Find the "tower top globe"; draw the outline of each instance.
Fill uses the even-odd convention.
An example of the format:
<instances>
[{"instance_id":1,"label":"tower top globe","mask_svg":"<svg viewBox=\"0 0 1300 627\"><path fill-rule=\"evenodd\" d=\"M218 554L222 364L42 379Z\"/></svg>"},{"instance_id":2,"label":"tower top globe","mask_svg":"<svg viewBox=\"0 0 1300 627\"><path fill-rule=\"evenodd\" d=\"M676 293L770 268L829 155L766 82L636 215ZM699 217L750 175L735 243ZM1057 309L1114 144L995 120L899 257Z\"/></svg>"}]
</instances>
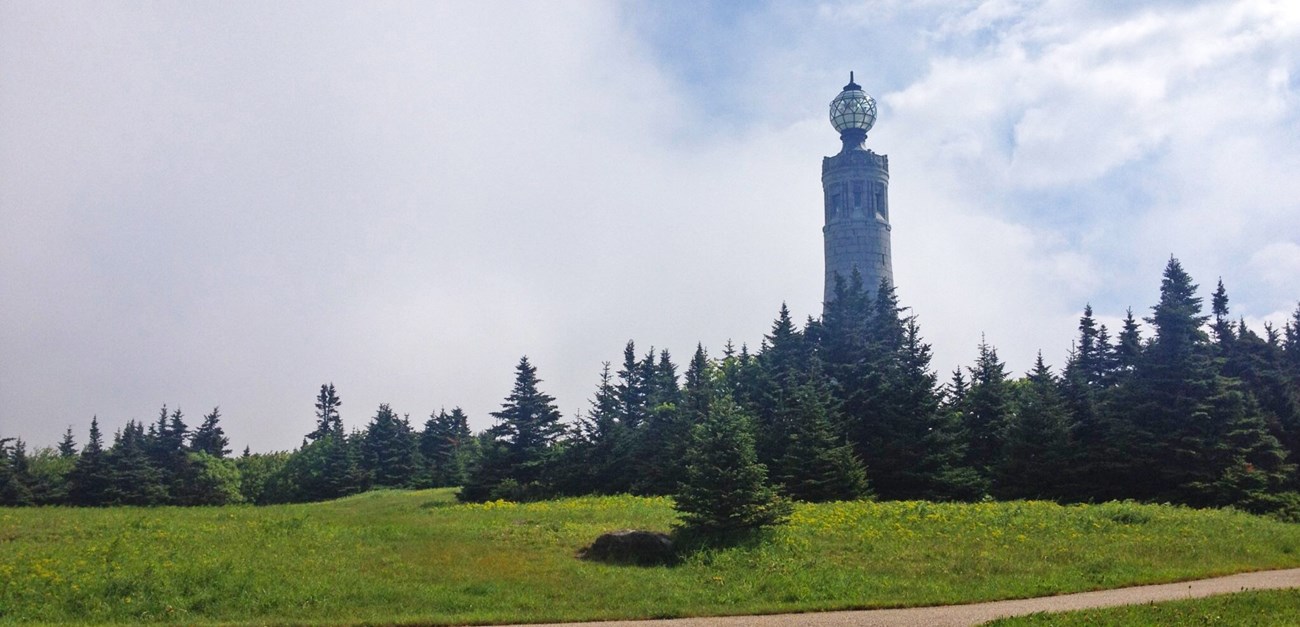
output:
<instances>
[{"instance_id":1,"label":"tower top globe","mask_svg":"<svg viewBox=\"0 0 1300 627\"><path fill-rule=\"evenodd\" d=\"M861 86L855 83L851 71L850 81L836 97L831 101L829 108L829 118L834 128L843 136L847 133L851 135L859 135L864 139L866 132L873 127L877 114L877 105L875 99L864 91Z\"/></svg>"}]
</instances>

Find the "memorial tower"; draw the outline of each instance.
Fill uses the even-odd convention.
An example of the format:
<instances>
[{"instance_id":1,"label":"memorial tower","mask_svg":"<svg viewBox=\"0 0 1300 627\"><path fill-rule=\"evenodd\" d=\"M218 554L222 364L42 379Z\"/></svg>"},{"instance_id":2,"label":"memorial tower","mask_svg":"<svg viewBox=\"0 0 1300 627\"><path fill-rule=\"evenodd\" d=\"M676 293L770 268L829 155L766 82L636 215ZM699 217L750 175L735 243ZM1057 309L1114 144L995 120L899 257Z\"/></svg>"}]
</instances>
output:
<instances>
[{"instance_id":1,"label":"memorial tower","mask_svg":"<svg viewBox=\"0 0 1300 627\"><path fill-rule=\"evenodd\" d=\"M849 82L830 104L830 121L841 137L842 149L837 155L823 158L822 173L825 213L824 239L825 251L825 279L824 302L833 301L836 275L849 282L856 268L861 277L864 289L873 296L882 280L893 283L892 271L888 198L888 156L879 155L864 147L868 131L873 127L877 112L876 101L854 82L852 72Z\"/></svg>"}]
</instances>

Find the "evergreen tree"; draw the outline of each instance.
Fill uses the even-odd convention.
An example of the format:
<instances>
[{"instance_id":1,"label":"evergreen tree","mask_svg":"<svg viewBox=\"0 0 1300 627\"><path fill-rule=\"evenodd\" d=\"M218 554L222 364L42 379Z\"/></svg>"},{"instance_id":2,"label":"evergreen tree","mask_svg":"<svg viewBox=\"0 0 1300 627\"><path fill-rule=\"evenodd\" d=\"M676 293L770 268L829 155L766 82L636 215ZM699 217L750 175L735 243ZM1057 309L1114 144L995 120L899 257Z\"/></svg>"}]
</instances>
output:
<instances>
[{"instance_id":1,"label":"evergreen tree","mask_svg":"<svg viewBox=\"0 0 1300 627\"><path fill-rule=\"evenodd\" d=\"M131 420L115 436L113 445L107 453L108 464L111 470L111 482L106 491L105 500L108 504L117 505L149 506L168 503L171 499L167 483L179 484L181 477L175 476L167 477L152 459L149 452L150 442L145 433L143 424ZM167 434L171 433L170 423L163 423L169 425Z\"/></svg>"},{"instance_id":2,"label":"evergreen tree","mask_svg":"<svg viewBox=\"0 0 1300 627\"><path fill-rule=\"evenodd\" d=\"M417 440L407 418L398 416L388 404L381 404L362 436L363 465L370 475L374 485L381 487L406 487L415 480L419 467Z\"/></svg>"},{"instance_id":3,"label":"evergreen tree","mask_svg":"<svg viewBox=\"0 0 1300 627\"><path fill-rule=\"evenodd\" d=\"M756 460L752 430L752 419L744 414L729 396L723 395L711 401L710 410L704 421L693 428L692 440L686 455L686 478L676 495L675 506L687 530L704 534L714 534L748 530L781 523L788 515L791 508L766 483L767 469Z\"/></svg>"},{"instance_id":4,"label":"evergreen tree","mask_svg":"<svg viewBox=\"0 0 1300 627\"><path fill-rule=\"evenodd\" d=\"M1128 487L1134 497L1153 500L1169 500L1198 505L1224 504L1225 495L1246 491L1245 483L1280 484L1294 470L1285 464L1279 443L1270 435L1254 401L1240 391L1237 380L1221 376L1211 355L1209 339L1202 329L1207 317L1201 315L1201 299L1195 295L1196 286L1175 258L1171 258L1162 278L1161 297L1149 320L1156 334L1138 362L1132 381L1116 399L1118 408L1137 433L1129 460ZM1258 476L1239 471L1246 468ZM1234 487L1232 481L1245 482Z\"/></svg>"},{"instance_id":5,"label":"evergreen tree","mask_svg":"<svg viewBox=\"0 0 1300 627\"><path fill-rule=\"evenodd\" d=\"M1085 308L1079 323L1079 337L1071 359L1065 369L1065 377L1093 391L1100 390L1109 379L1110 371L1109 365L1111 349L1105 335L1105 327L1097 324L1093 315L1093 310L1089 304Z\"/></svg>"},{"instance_id":6,"label":"evergreen tree","mask_svg":"<svg viewBox=\"0 0 1300 627\"><path fill-rule=\"evenodd\" d=\"M75 458L77 455L77 448L73 436L71 426L69 426L58 446L58 451L61 457L68 458Z\"/></svg>"},{"instance_id":7,"label":"evergreen tree","mask_svg":"<svg viewBox=\"0 0 1300 627\"><path fill-rule=\"evenodd\" d=\"M964 422L963 427L969 437L969 447L967 453L967 465L974 469L983 477L991 477L995 468L1002 463L1005 453L1003 446L1011 416L1011 391L1005 370L1005 365L998 357L995 349L982 339L979 348L979 354L975 366L969 369L971 383L960 407Z\"/></svg>"},{"instance_id":8,"label":"evergreen tree","mask_svg":"<svg viewBox=\"0 0 1300 627\"><path fill-rule=\"evenodd\" d=\"M869 494L865 469L848 442L842 437L837 437L832 427L829 407L834 402L827 386L807 383L793 390L792 406L796 414L789 443L780 464L783 488L786 494L796 500L815 502L856 500Z\"/></svg>"},{"instance_id":9,"label":"evergreen tree","mask_svg":"<svg viewBox=\"0 0 1300 627\"><path fill-rule=\"evenodd\" d=\"M30 488L24 442L11 438L1 438L0 443L0 506L21 506L33 504L34 499Z\"/></svg>"},{"instance_id":10,"label":"evergreen tree","mask_svg":"<svg viewBox=\"0 0 1300 627\"><path fill-rule=\"evenodd\" d=\"M801 411L796 405L794 397L796 390L806 381L810 355L801 331L794 325L788 307L783 303L769 335L764 337L764 346L758 357L758 385L753 386L754 395L744 399L756 417L756 448L759 462L774 468L782 460L792 432L796 429Z\"/></svg>"},{"instance_id":11,"label":"evergreen tree","mask_svg":"<svg viewBox=\"0 0 1300 627\"><path fill-rule=\"evenodd\" d=\"M342 403L332 382L322 385L315 404L316 412L316 425L314 430L307 435L308 440L314 441L331 434L343 436L344 432L340 414L338 409Z\"/></svg>"},{"instance_id":12,"label":"evergreen tree","mask_svg":"<svg viewBox=\"0 0 1300 627\"><path fill-rule=\"evenodd\" d=\"M646 368L637 358L633 341L629 340L625 347L623 365L617 373L618 379L615 389L619 403L620 421L629 431L636 431L644 420L648 411L649 382L646 377ZM649 359L653 360L653 352Z\"/></svg>"},{"instance_id":13,"label":"evergreen tree","mask_svg":"<svg viewBox=\"0 0 1300 627\"><path fill-rule=\"evenodd\" d=\"M1286 365L1286 370L1289 375L1294 386L1300 390L1300 305L1298 305L1290 320L1284 325L1283 360Z\"/></svg>"},{"instance_id":14,"label":"evergreen tree","mask_svg":"<svg viewBox=\"0 0 1300 627\"><path fill-rule=\"evenodd\" d=\"M1117 371L1122 377L1134 370L1142 352L1143 344L1138 323L1130 307L1126 311L1126 316L1114 350Z\"/></svg>"},{"instance_id":15,"label":"evergreen tree","mask_svg":"<svg viewBox=\"0 0 1300 627\"><path fill-rule=\"evenodd\" d=\"M227 448L229 441L219 423L220 416L218 407L214 407L211 413L204 416L203 423L195 430L190 439L190 451L195 452L201 452L218 459L226 457L231 451Z\"/></svg>"},{"instance_id":16,"label":"evergreen tree","mask_svg":"<svg viewBox=\"0 0 1300 627\"><path fill-rule=\"evenodd\" d=\"M69 477L68 495L70 504L89 506L106 504L107 492L113 479L106 453L103 448L103 442L96 415L92 420L87 443L83 448Z\"/></svg>"},{"instance_id":17,"label":"evergreen tree","mask_svg":"<svg viewBox=\"0 0 1300 627\"><path fill-rule=\"evenodd\" d=\"M1017 408L1008 430L1005 456L998 468L995 490L999 497L1011 499L1059 499L1063 493L1063 482L1071 462L1067 409L1058 389L1058 381L1044 362L1040 350L1033 369L1026 379L1016 386L1015 404Z\"/></svg>"},{"instance_id":18,"label":"evergreen tree","mask_svg":"<svg viewBox=\"0 0 1300 627\"><path fill-rule=\"evenodd\" d=\"M1131 439L1126 431L1103 406L1109 389L1125 377L1136 361L1140 348L1137 325L1130 309L1117 345L1109 350L1103 326L1096 325L1090 305L1086 307L1079 323L1079 337L1063 371L1059 387L1065 411L1069 442L1072 447L1071 457L1054 495L1062 499L1077 500L1120 498L1114 491L1123 487L1126 451ZM1044 403L1042 395L1030 394L1028 398L1031 412ZM1043 427L1042 416L1031 416L1034 426ZM1055 459L1054 452L1047 457Z\"/></svg>"},{"instance_id":19,"label":"evergreen tree","mask_svg":"<svg viewBox=\"0 0 1300 627\"><path fill-rule=\"evenodd\" d=\"M872 435L858 441L868 444L863 450L874 457L866 458L873 486L882 499L972 500L985 492L984 481L964 463L967 448L966 435L958 416L942 406L936 375L930 370L931 356L930 347L921 340L918 324L913 316L901 317L901 310L896 308L892 315L899 321L900 343L888 347L889 358L880 360L876 367L880 369L879 386L870 405L878 418L872 422ZM877 303L893 302L893 288L882 284Z\"/></svg>"},{"instance_id":20,"label":"evergreen tree","mask_svg":"<svg viewBox=\"0 0 1300 627\"><path fill-rule=\"evenodd\" d=\"M566 479L565 492L576 494L590 493L609 494L628 491L631 479L627 471L630 434L626 432L621 419L621 405L612 377L610 363L604 362L596 392L585 415L580 415L573 439L566 451L567 457L564 464Z\"/></svg>"},{"instance_id":21,"label":"evergreen tree","mask_svg":"<svg viewBox=\"0 0 1300 627\"><path fill-rule=\"evenodd\" d=\"M505 400L501 410L492 414L498 421L489 431L487 441L483 442L483 459L461 493L461 499L468 500L494 498L493 493L501 494L501 484L509 480L516 498L534 498L547 495L553 490L548 475L555 451L553 445L563 432L560 415L554 404L554 398L540 391L536 369L524 356L516 367L516 378L512 392Z\"/></svg>"},{"instance_id":22,"label":"evergreen tree","mask_svg":"<svg viewBox=\"0 0 1300 627\"><path fill-rule=\"evenodd\" d=\"M1228 317L1229 311L1228 306L1229 302L1223 282L1221 277L1212 296L1212 309L1213 321L1211 327L1214 336L1214 340L1221 352L1227 352L1231 350L1230 345L1235 338L1231 322Z\"/></svg>"},{"instance_id":23,"label":"evergreen tree","mask_svg":"<svg viewBox=\"0 0 1300 627\"><path fill-rule=\"evenodd\" d=\"M835 276L834 299L825 305L819 332L822 343L818 348L818 354L825 365L831 378L840 381L853 381L859 379L867 354L867 327L872 309L870 298L863 286L861 276L855 271L852 277ZM843 399L843 393L836 394Z\"/></svg>"},{"instance_id":24,"label":"evergreen tree","mask_svg":"<svg viewBox=\"0 0 1300 627\"><path fill-rule=\"evenodd\" d=\"M460 407L456 407L449 413L444 410L431 414L419 437L419 446L421 457L426 466L427 485L431 487L458 486L464 481L465 463L463 451L472 436L468 424L468 419Z\"/></svg>"},{"instance_id":25,"label":"evergreen tree","mask_svg":"<svg viewBox=\"0 0 1300 627\"><path fill-rule=\"evenodd\" d=\"M678 383L676 369L667 350L662 350L655 368L650 414L637 441L636 472L633 488L638 494L670 495L683 478L682 456L689 441L692 422L689 414L683 404L683 394Z\"/></svg>"}]
</instances>

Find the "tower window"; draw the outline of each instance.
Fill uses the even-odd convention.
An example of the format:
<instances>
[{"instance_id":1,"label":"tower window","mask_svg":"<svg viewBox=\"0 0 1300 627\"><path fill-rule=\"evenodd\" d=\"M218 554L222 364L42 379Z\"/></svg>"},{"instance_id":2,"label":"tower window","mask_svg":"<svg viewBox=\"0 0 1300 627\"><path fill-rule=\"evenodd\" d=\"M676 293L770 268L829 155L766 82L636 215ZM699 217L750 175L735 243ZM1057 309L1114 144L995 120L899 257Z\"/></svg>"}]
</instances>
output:
<instances>
[{"instance_id":1,"label":"tower window","mask_svg":"<svg viewBox=\"0 0 1300 627\"><path fill-rule=\"evenodd\" d=\"M853 200L855 208L861 208L862 204L862 183L855 181L853 184Z\"/></svg>"}]
</instances>

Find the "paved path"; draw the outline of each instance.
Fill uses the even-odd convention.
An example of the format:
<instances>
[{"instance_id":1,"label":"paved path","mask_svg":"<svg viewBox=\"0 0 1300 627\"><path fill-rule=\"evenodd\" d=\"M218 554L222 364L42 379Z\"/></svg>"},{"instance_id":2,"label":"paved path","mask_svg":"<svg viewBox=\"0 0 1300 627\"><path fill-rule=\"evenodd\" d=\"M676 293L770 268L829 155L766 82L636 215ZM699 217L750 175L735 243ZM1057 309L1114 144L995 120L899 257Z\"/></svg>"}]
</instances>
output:
<instances>
[{"instance_id":1,"label":"paved path","mask_svg":"<svg viewBox=\"0 0 1300 627\"><path fill-rule=\"evenodd\" d=\"M551 627L889 627L952 627L977 625L999 618L1045 612L1055 612L1203 597L1249 590L1300 588L1300 568L1294 569L1255 572L1195 581L1134 587L1027 599L990 602L961 605L898 609L822 612L813 613L653 620L613 621L557 624Z\"/></svg>"}]
</instances>

